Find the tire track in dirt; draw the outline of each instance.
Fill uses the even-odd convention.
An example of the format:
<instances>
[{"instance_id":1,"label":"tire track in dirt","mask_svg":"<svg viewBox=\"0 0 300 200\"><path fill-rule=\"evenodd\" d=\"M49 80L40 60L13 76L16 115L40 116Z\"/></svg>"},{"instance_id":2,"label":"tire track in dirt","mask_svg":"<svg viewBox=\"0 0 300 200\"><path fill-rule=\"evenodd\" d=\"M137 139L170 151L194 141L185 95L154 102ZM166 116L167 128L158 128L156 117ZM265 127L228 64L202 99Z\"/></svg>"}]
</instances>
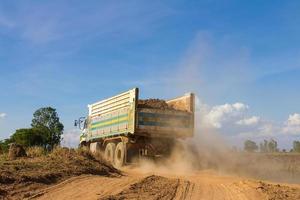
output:
<instances>
[{"instance_id":1,"label":"tire track in dirt","mask_svg":"<svg viewBox=\"0 0 300 200\"><path fill-rule=\"evenodd\" d=\"M241 179L237 177L222 176L207 172L201 172L203 173L196 174L192 176L184 177L186 179L190 181L193 186L193 190L190 195L190 199L197 199L201 200L212 199L237 200L260 199L265 199L265 196L263 194L256 191L255 188L248 187L248 185L242 183Z\"/></svg>"},{"instance_id":2,"label":"tire track in dirt","mask_svg":"<svg viewBox=\"0 0 300 200\"><path fill-rule=\"evenodd\" d=\"M113 194L116 194L120 192L125 188L129 187L133 183L139 181L141 177L135 177L125 176L114 178L103 177L103 176L88 175L86 176L81 176L70 179L54 186L46 189L42 191L38 194L31 198L32 199L48 200L55 199L88 199L86 200L93 199L98 199L98 198Z\"/></svg>"},{"instance_id":3,"label":"tire track in dirt","mask_svg":"<svg viewBox=\"0 0 300 200\"><path fill-rule=\"evenodd\" d=\"M180 180L178 179L171 179L159 176L153 175L146 177L140 181L131 185L130 187L115 195L111 195L107 196L104 198L99 198L102 200L122 200L137 199L141 199L156 200L154 199L166 200L175 199L176 194L180 184Z\"/></svg>"},{"instance_id":4,"label":"tire track in dirt","mask_svg":"<svg viewBox=\"0 0 300 200\"><path fill-rule=\"evenodd\" d=\"M125 176L115 178L96 176L81 176L57 185L44 191L36 199L90 199L113 200L127 200L138 199L161 200L208 200L212 199L217 200L249 200L266 199L283 200L285 196L289 199L297 198L300 193L300 186L283 186L279 187L274 184L264 184L261 182L233 176L222 176L214 172L208 171L201 171L186 175L179 175L152 173L143 173L136 171L129 170ZM285 195L277 195L282 193Z\"/></svg>"},{"instance_id":5,"label":"tire track in dirt","mask_svg":"<svg viewBox=\"0 0 300 200\"><path fill-rule=\"evenodd\" d=\"M193 184L189 181L183 180L179 180L179 184L177 188L176 194L174 198L174 199L183 200L187 199L191 199L191 196L193 192L194 184Z\"/></svg>"}]
</instances>

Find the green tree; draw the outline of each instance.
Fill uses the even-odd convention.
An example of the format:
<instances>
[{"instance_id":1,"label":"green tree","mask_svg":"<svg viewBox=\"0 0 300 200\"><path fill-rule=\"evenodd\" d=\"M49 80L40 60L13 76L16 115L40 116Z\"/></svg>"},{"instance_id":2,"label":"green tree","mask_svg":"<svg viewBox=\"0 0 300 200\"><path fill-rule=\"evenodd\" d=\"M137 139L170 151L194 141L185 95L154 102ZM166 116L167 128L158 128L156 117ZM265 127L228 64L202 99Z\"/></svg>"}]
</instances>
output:
<instances>
[{"instance_id":1,"label":"green tree","mask_svg":"<svg viewBox=\"0 0 300 200\"><path fill-rule=\"evenodd\" d=\"M282 149L282 152L285 153L288 151L286 149Z\"/></svg>"},{"instance_id":2,"label":"green tree","mask_svg":"<svg viewBox=\"0 0 300 200\"><path fill-rule=\"evenodd\" d=\"M10 141L14 142L21 145L25 147L36 146L45 146L47 143L47 136L49 135L47 132L47 130L39 128L29 128L27 129L19 129L10 137Z\"/></svg>"},{"instance_id":3,"label":"green tree","mask_svg":"<svg viewBox=\"0 0 300 200\"><path fill-rule=\"evenodd\" d=\"M299 152L300 154L300 141L294 141L293 144L293 152Z\"/></svg>"},{"instance_id":4,"label":"green tree","mask_svg":"<svg viewBox=\"0 0 300 200\"><path fill-rule=\"evenodd\" d=\"M264 140L264 141L260 143L260 148L259 146L260 152L264 153L273 152L277 152L279 151L277 141L276 141L273 139L269 140L268 142L268 140Z\"/></svg>"},{"instance_id":5,"label":"green tree","mask_svg":"<svg viewBox=\"0 0 300 200\"><path fill-rule=\"evenodd\" d=\"M257 150L258 148L257 144L253 141L249 140L246 140L244 143L244 150L248 152L253 152Z\"/></svg>"},{"instance_id":6,"label":"green tree","mask_svg":"<svg viewBox=\"0 0 300 200\"><path fill-rule=\"evenodd\" d=\"M10 142L11 143L12 142L11 139L3 139L5 140L1 140L0 143L0 153L3 153L8 152Z\"/></svg>"},{"instance_id":7,"label":"green tree","mask_svg":"<svg viewBox=\"0 0 300 200\"><path fill-rule=\"evenodd\" d=\"M268 143L268 152L278 152L278 147L277 149L278 144L277 146L277 141L276 141L273 139L271 139Z\"/></svg>"},{"instance_id":8,"label":"green tree","mask_svg":"<svg viewBox=\"0 0 300 200\"><path fill-rule=\"evenodd\" d=\"M64 128L63 124L59 121L59 118L55 108L49 107L45 107L37 110L33 115L32 124L31 124L33 128L39 128L37 129L47 130L47 143L53 147L54 145L59 144L61 140L61 136L63 133Z\"/></svg>"},{"instance_id":9,"label":"green tree","mask_svg":"<svg viewBox=\"0 0 300 200\"><path fill-rule=\"evenodd\" d=\"M259 146L260 152L264 153L267 152L268 152L268 141L267 140L263 140L265 141L260 143L260 148Z\"/></svg>"}]
</instances>

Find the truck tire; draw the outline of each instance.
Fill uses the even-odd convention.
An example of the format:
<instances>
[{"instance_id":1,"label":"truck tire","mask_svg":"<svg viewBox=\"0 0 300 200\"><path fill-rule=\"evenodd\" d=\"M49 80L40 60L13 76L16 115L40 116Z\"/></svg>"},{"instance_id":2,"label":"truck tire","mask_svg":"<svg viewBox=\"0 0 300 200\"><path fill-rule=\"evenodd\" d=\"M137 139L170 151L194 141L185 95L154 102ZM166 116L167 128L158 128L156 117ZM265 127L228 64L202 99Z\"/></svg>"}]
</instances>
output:
<instances>
[{"instance_id":1,"label":"truck tire","mask_svg":"<svg viewBox=\"0 0 300 200\"><path fill-rule=\"evenodd\" d=\"M111 163L112 165L114 161L114 155L116 147L117 146L113 143L108 143L106 146L104 154L105 159Z\"/></svg>"},{"instance_id":2,"label":"truck tire","mask_svg":"<svg viewBox=\"0 0 300 200\"><path fill-rule=\"evenodd\" d=\"M96 153L100 151L100 143L96 142L92 142L94 143L90 143L90 150L92 153Z\"/></svg>"},{"instance_id":3,"label":"truck tire","mask_svg":"<svg viewBox=\"0 0 300 200\"><path fill-rule=\"evenodd\" d=\"M119 168L123 166L125 162L125 146L123 142L119 142L116 147L115 151L114 162L114 166L117 168Z\"/></svg>"}]
</instances>

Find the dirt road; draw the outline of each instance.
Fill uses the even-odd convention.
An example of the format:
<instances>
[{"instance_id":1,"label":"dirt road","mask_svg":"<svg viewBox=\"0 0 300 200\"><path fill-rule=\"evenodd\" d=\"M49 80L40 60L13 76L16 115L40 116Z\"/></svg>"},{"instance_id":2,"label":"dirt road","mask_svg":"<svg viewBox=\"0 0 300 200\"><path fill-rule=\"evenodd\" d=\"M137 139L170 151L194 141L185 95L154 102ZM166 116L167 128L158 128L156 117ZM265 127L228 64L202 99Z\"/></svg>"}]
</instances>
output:
<instances>
[{"instance_id":1,"label":"dirt road","mask_svg":"<svg viewBox=\"0 0 300 200\"><path fill-rule=\"evenodd\" d=\"M269 184L258 181L237 177L220 175L212 171L200 171L187 175L174 175L167 173L144 173L134 170L126 170L123 176L116 178L110 178L98 176L82 176L73 178L45 190L33 199L122 199L187 199L208 200L213 199L236 200L259 199L300 199L300 187L296 185L283 185Z\"/></svg>"}]
</instances>

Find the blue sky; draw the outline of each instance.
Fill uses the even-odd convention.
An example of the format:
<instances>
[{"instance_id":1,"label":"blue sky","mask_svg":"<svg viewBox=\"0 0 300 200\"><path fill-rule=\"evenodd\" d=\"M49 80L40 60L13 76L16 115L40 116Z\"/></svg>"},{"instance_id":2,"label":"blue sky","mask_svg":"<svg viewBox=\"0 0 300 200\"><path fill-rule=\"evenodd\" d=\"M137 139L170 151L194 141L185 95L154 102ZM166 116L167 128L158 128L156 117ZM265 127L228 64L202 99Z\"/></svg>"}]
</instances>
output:
<instances>
[{"instance_id":1,"label":"blue sky","mask_svg":"<svg viewBox=\"0 0 300 200\"><path fill-rule=\"evenodd\" d=\"M56 108L65 126L65 131L69 138L76 134L72 126L75 118L85 115L87 111L86 105L134 87L139 87L143 97L171 98L193 90L198 96L203 117L211 125L222 124L215 128L224 136L230 138L252 138L258 140L269 136L280 140L282 147L289 147L292 140L300 139L300 82L300 1L212 1L141 1L56 1L47 1L0 1L0 82L1 86L0 111L0 139L6 138L17 129L30 126L32 114L35 110L43 106L52 106Z\"/></svg>"}]
</instances>

